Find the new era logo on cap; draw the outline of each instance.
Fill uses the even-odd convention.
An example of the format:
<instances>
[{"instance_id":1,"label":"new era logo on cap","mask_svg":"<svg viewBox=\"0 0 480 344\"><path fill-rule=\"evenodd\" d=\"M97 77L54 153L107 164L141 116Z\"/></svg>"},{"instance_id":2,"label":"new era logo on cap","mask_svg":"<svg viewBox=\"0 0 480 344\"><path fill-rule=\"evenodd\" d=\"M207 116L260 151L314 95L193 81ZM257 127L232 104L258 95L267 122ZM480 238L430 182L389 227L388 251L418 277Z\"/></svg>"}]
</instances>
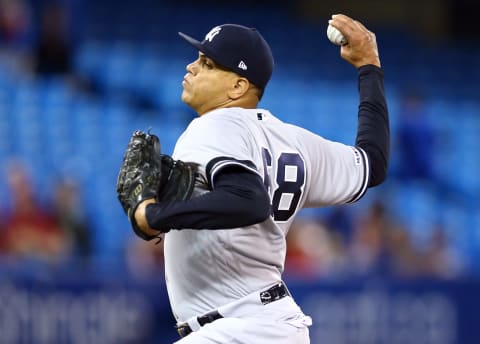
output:
<instances>
[{"instance_id":1,"label":"new era logo on cap","mask_svg":"<svg viewBox=\"0 0 480 344\"><path fill-rule=\"evenodd\" d=\"M274 62L270 47L261 35L255 28L251 28L235 24L225 24L212 28L205 36L204 40L201 42L179 31L179 35L196 48L217 63L222 66L246 78L255 85L261 88L265 88L271 76L273 70Z\"/></svg>"},{"instance_id":2,"label":"new era logo on cap","mask_svg":"<svg viewBox=\"0 0 480 344\"><path fill-rule=\"evenodd\" d=\"M245 65L244 61L240 61L239 66L238 64L238 68L243 69L241 70L246 70L248 69L246 63Z\"/></svg>"}]
</instances>

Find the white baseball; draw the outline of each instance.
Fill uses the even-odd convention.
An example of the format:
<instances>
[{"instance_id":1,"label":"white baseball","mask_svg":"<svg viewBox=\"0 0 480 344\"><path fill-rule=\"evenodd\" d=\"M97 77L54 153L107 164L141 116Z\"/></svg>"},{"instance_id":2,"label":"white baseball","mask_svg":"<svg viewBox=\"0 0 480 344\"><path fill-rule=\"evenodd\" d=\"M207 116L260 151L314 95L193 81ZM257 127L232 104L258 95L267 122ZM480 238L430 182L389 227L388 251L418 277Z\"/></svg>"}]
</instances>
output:
<instances>
[{"instance_id":1,"label":"white baseball","mask_svg":"<svg viewBox=\"0 0 480 344\"><path fill-rule=\"evenodd\" d=\"M328 39L334 44L337 45L344 45L348 43L347 40L340 31L331 25L329 23L327 30L327 35Z\"/></svg>"}]
</instances>

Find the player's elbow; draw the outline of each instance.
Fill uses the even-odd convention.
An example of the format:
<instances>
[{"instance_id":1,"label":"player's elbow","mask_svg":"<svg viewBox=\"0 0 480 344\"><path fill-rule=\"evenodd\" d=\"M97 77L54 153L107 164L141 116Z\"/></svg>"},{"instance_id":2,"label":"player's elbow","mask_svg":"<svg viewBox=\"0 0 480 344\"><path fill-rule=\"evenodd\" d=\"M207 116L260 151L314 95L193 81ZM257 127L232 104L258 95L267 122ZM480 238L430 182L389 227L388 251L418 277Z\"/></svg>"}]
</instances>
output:
<instances>
[{"instance_id":1,"label":"player's elbow","mask_svg":"<svg viewBox=\"0 0 480 344\"><path fill-rule=\"evenodd\" d=\"M383 174L375 175L372 174L371 178L370 178L368 186L369 188L377 186L381 184L386 180L387 174L387 173Z\"/></svg>"},{"instance_id":2,"label":"player's elbow","mask_svg":"<svg viewBox=\"0 0 480 344\"><path fill-rule=\"evenodd\" d=\"M264 221L270 216L271 212L270 198L266 189L261 189L263 190L256 190L255 195L255 205L251 208L254 208L255 216L254 223L259 223Z\"/></svg>"},{"instance_id":3,"label":"player's elbow","mask_svg":"<svg viewBox=\"0 0 480 344\"><path fill-rule=\"evenodd\" d=\"M243 219L243 225L251 225L265 221L270 215L270 199L268 193L265 188L261 188L253 189L249 190L249 195L245 198L249 200L242 202L242 207L237 207L236 212L237 217Z\"/></svg>"},{"instance_id":4,"label":"player's elbow","mask_svg":"<svg viewBox=\"0 0 480 344\"><path fill-rule=\"evenodd\" d=\"M375 156L370 155L370 177L368 185L369 188L382 184L386 180L388 172L388 159L385 155L381 154L373 155Z\"/></svg>"}]
</instances>

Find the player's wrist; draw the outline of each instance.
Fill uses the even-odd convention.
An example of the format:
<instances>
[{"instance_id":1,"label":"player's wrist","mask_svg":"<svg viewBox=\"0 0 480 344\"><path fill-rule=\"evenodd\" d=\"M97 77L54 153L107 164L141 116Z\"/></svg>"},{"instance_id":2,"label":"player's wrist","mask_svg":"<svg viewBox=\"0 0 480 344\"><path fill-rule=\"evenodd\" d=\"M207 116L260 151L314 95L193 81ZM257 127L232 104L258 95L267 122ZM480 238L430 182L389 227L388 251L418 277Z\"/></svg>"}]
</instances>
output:
<instances>
[{"instance_id":1,"label":"player's wrist","mask_svg":"<svg viewBox=\"0 0 480 344\"><path fill-rule=\"evenodd\" d=\"M383 78L383 69L380 67L376 65L372 64L366 64L357 68L358 74L360 76L369 75L367 74L373 73L377 73L381 75Z\"/></svg>"},{"instance_id":2,"label":"player's wrist","mask_svg":"<svg viewBox=\"0 0 480 344\"><path fill-rule=\"evenodd\" d=\"M381 68L381 63L379 58L378 57L376 58L372 58L364 59L360 60L353 64L358 69L362 67L367 65L371 65Z\"/></svg>"},{"instance_id":3,"label":"player's wrist","mask_svg":"<svg viewBox=\"0 0 480 344\"><path fill-rule=\"evenodd\" d=\"M156 236L158 233L158 231L150 227L150 226L147 219L146 213L146 209L149 204L151 204L155 203L155 199L151 198L141 202L136 209L134 215L134 220L137 227L139 229L145 234L149 236Z\"/></svg>"}]
</instances>

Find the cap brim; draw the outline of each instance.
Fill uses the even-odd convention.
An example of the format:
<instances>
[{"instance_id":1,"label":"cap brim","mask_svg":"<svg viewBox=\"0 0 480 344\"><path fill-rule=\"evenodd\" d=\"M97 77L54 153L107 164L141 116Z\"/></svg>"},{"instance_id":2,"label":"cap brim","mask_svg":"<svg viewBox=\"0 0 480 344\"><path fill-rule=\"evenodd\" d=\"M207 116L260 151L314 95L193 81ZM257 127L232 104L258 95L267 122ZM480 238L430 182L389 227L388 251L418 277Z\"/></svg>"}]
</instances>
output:
<instances>
[{"instance_id":1,"label":"cap brim","mask_svg":"<svg viewBox=\"0 0 480 344\"><path fill-rule=\"evenodd\" d=\"M179 35L190 44L198 50L205 53L204 48L200 41L197 40L181 32L178 32Z\"/></svg>"},{"instance_id":2,"label":"cap brim","mask_svg":"<svg viewBox=\"0 0 480 344\"><path fill-rule=\"evenodd\" d=\"M207 47L199 41L181 32L177 33L191 45L201 52L206 56L212 59L217 64L229 70L233 70L231 68L227 67L222 63L220 58L213 52Z\"/></svg>"}]
</instances>

